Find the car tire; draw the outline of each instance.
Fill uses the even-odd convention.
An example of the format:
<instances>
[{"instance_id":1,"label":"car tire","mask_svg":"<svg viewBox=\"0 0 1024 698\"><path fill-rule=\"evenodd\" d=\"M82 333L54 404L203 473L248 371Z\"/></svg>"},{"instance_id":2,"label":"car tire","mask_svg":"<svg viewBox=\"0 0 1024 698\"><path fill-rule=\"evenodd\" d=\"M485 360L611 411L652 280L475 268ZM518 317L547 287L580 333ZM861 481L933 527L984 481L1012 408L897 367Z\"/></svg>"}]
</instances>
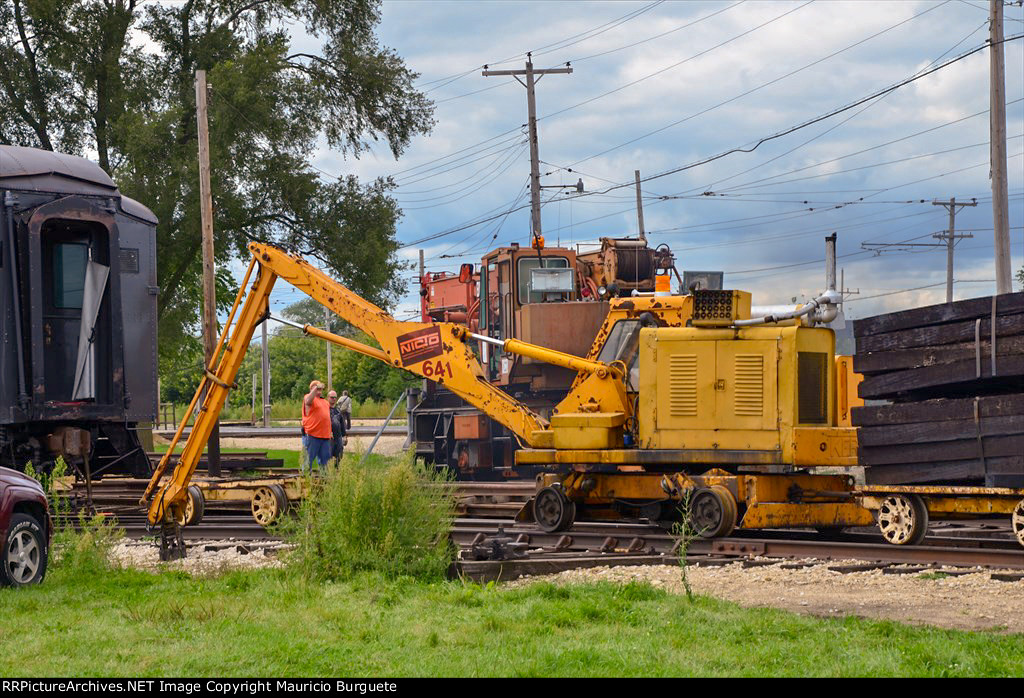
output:
<instances>
[{"instance_id":1,"label":"car tire","mask_svg":"<svg viewBox=\"0 0 1024 698\"><path fill-rule=\"evenodd\" d=\"M40 583L45 575L48 559L47 541L44 531L37 520L30 515L19 513L11 517L9 529L0 554L0 584L17 587Z\"/></svg>"}]
</instances>

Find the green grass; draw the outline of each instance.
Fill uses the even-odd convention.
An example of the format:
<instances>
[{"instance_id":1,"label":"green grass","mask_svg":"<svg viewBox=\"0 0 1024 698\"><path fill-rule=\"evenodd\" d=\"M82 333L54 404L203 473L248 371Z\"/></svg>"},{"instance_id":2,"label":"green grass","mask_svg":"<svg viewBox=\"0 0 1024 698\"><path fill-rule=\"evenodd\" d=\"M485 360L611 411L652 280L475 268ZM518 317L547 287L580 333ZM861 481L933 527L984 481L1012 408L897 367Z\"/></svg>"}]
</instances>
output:
<instances>
[{"instance_id":1,"label":"green grass","mask_svg":"<svg viewBox=\"0 0 1024 698\"><path fill-rule=\"evenodd\" d=\"M413 484L399 459L371 459L366 468L352 464L327 481L318 501L329 510L325 516L305 508L298 538L320 548L324 561L297 554L287 569L231 572L214 577L192 578L183 572L110 569L96 553L110 541L104 528L92 526L80 534L62 533L74 553L53 564L43 585L21 590L0 589L0 676L691 676L1024 676L1024 636L915 627L851 617L821 619L768 609L744 609L735 604L697 595L692 602L644 583L557 586L544 582L517 589L442 581L435 565L392 565L411 549L425 549L435 537L413 538L409 529L437 530L445 516L426 516L436 500L412 498ZM367 534L368 526L393 533L382 538ZM386 557L377 565L365 563L375 554ZM332 535L358 539L331 542Z\"/></svg>"},{"instance_id":2,"label":"green grass","mask_svg":"<svg viewBox=\"0 0 1024 698\"><path fill-rule=\"evenodd\" d=\"M394 404L395 400L388 400L376 401L369 398L361 402L354 399L352 407L352 419L379 418L387 417ZM300 420L302 400L298 399L276 401L271 405L271 419L275 421L286 420ZM224 406L219 416L222 421L250 421L252 417L251 405L231 406ZM406 406L403 400L393 416L393 422L404 422L406 415ZM179 421L187 408L188 404L176 404L174 414ZM262 413L257 411L257 418L262 419ZM171 415L169 408L167 412L168 420ZM194 420L190 417L188 424L192 424Z\"/></svg>"},{"instance_id":3,"label":"green grass","mask_svg":"<svg viewBox=\"0 0 1024 698\"><path fill-rule=\"evenodd\" d=\"M266 453L268 459L283 459L283 468L290 468L294 469L299 467L300 450L272 449L269 450L265 449L235 448L225 449L221 449L233 452L260 453ZM155 452L162 453L166 452L168 445L167 443L156 443L154 447ZM174 452L179 453L183 450L185 441L183 438L176 447Z\"/></svg>"},{"instance_id":4,"label":"green grass","mask_svg":"<svg viewBox=\"0 0 1024 698\"><path fill-rule=\"evenodd\" d=\"M860 619L816 619L773 610L747 610L729 603L698 596L694 603L644 584L555 586L540 583L521 589L485 588L453 582L423 583L374 575L360 575L346 582L316 583L286 570L233 572L215 578L191 579L182 573L125 571L85 574L56 568L42 586L20 591L0 590L0 675L6 676L828 676L1019 676L1024 674L1024 637L918 628Z\"/></svg>"}]
</instances>

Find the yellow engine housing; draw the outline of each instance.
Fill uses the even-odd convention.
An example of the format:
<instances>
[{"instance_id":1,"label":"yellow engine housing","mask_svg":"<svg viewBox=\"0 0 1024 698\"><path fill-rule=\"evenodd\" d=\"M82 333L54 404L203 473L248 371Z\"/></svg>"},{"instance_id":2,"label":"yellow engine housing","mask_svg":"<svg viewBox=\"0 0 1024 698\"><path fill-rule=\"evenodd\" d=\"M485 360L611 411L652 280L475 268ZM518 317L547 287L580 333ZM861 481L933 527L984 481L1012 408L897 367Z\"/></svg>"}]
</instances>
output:
<instances>
[{"instance_id":1,"label":"yellow engine housing","mask_svg":"<svg viewBox=\"0 0 1024 698\"><path fill-rule=\"evenodd\" d=\"M642 449L724 451L737 454L736 462L769 462L797 466L856 466L856 429L835 426L835 393L834 334L830 329L795 326L769 326L735 329L683 328L648 328L641 330L639 348L639 399L636 414L639 442Z\"/></svg>"}]
</instances>

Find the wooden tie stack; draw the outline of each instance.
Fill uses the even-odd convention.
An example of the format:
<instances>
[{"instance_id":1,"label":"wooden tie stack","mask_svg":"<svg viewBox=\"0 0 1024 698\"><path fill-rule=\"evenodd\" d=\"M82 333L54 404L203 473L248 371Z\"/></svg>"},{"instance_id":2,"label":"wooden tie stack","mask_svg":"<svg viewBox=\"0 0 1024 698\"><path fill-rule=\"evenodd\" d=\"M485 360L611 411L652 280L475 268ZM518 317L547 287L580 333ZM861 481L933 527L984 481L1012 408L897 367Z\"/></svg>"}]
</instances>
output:
<instances>
[{"instance_id":1,"label":"wooden tie stack","mask_svg":"<svg viewBox=\"0 0 1024 698\"><path fill-rule=\"evenodd\" d=\"M868 484L982 484L987 486L1024 487L1024 293L1013 293L903 311L854 321L856 349L853 369L864 376L858 392L870 404L853 409L852 422L858 428L859 458ZM892 404L870 403L884 400Z\"/></svg>"}]
</instances>

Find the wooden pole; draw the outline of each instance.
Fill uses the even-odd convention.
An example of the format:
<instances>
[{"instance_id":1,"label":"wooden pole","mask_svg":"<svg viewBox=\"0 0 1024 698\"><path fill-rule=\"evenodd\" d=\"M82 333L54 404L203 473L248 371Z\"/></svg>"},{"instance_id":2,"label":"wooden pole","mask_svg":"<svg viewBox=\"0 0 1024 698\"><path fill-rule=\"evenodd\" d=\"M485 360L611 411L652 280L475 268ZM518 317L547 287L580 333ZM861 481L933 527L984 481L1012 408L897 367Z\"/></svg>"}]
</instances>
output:
<instances>
[{"instance_id":1,"label":"wooden pole","mask_svg":"<svg viewBox=\"0 0 1024 698\"><path fill-rule=\"evenodd\" d=\"M1009 232L1006 133L1004 52L1003 39L1003 0L990 0L990 158L995 254L996 294L1012 293L1012 280L1010 254Z\"/></svg>"},{"instance_id":2,"label":"wooden pole","mask_svg":"<svg viewBox=\"0 0 1024 698\"><path fill-rule=\"evenodd\" d=\"M204 70L197 70L195 83L199 146L200 191L200 206L202 230L203 290L203 331L205 364L211 371L217 342L216 329L216 304L214 276L214 251L212 198L210 178L209 136L208 125L206 75ZM219 420L214 426L207 446L208 458L208 473L217 478L220 474Z\"/></svg>"},{"instance_id":3,"label":"wooden pole","mask_svg":"<svg viewBox=\"0 0 1024 698\"><path fill-rule=\"evenodd\" d=\"M534 69L531 54L527 52L527 59L525 70L507 70L495 71L484 69L482 76L512 76L527 88L528 104L528 128L531 162L531 176L530 180L531 200L531 234L535 237L540 237L542 233L541 218L539 155L537 128L535 86L541 77L548 74L569 74L573 72L571 67L552 69ZM527 77L525 83L518 79L520 75Z\"/></svg>"},{"instance_id":4,"label":"wooden pole","mask_svg":"<svg viewBox=\"0 0 1024 698\"><path fill-rule=\"evenodd\" d=\"M643 212L642 203L642 195L640 174L640 170L635 170L635 176L636 198L637 206L638 228L639 238L642 240L646 240L645 233Z\"/></svg>"},{"instance_id":5,"label":"wooden pole","mask_svg":"<svg viewBox=\"0 0 1024 698\"><path fill-rule=\"evenodd\" d=\"M977 201L957 203L954 196L948 202L932 201L933 205L940 205L946 207L949 213L949 228L945 233L933 235L934 238L945 241L947 248L947 303L953 303L953 285L954 247L957 239L972 238L973 234L955 234L955 217L958 208L977 205Z\"/></svg>"}]
</instances>

